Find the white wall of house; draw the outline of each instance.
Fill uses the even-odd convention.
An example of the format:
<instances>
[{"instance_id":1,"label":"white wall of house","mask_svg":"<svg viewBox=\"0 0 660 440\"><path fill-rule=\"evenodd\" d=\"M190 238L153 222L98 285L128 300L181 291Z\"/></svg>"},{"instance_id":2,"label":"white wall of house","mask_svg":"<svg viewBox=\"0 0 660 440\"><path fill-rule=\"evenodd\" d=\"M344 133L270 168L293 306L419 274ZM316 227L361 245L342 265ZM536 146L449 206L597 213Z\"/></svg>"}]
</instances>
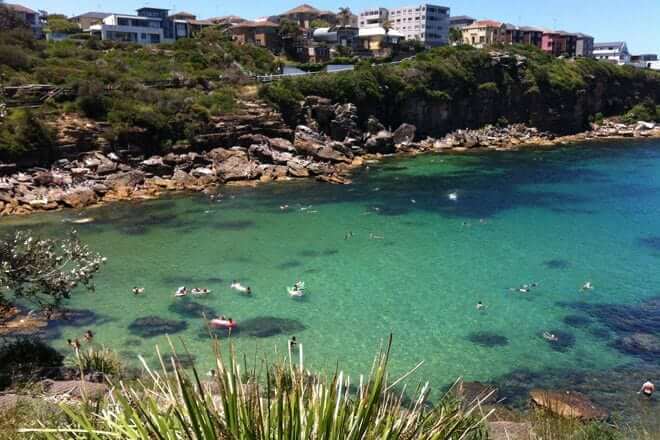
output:
<instances>
[{"instance_id":1,"label":"white wall of house","mask_svg":"<svg viewBox=\"0 0 660 440\"><path fill-rule=\"evenodd\" d=\"M439 46L448 44L448 35L450 24L450 11L448 7L426 4L418 4L420 5L386 9L381 8L363 11L359 16L360 28L379 27L386 19L392 24L392 29L402 34L406 40L416 40L428 46Z\"/></svg>"}]
</instances>

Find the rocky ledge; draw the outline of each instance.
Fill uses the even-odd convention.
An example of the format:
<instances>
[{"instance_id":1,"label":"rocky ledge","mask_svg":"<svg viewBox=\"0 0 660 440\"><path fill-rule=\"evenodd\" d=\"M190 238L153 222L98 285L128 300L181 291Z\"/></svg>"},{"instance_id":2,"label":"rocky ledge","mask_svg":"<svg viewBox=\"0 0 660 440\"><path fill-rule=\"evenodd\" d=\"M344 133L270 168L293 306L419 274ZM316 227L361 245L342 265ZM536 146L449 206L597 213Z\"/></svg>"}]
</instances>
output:
<instances>
[{"instance_id":1,"label":"rocky ledge","mask_svg":"<svg viewBox=\"0 0 660 440\"><path fill-rule=\"evenodd\" d=\"M393 131L385 127L375 118L369 118L364 131L359 127L357 108L352 104L333 104L323 98L308 97L305 104L305 125L300 125L294 130L284 129L277 116L263 114L255 108L241 117L218 122L218 132L201 136L196 148L186 145L172 147L165 154L146 157L139 151L125 150L109 151L109 145L100 145L96 151L83 151L58 160L48 168L31 167L19 170L15 164L0 164L0 216L19 215L64 208L80 208L107 202L156 198L165 191L211 191L220 184L270 181L312 177L333 184L349 184L351 170L366 160L393 154L415 154L427 152L461 152L486 149L509 150L529 146L546 146L592 139L619 137L660 137L660 127L643 121L631 126L610 121L592 127L590 131L575 136L559 137L520 124L503 127L488 126L478 130L459 130L440 138L416 139L416 127L405 123Z\"/></svg>"}]
</instances>

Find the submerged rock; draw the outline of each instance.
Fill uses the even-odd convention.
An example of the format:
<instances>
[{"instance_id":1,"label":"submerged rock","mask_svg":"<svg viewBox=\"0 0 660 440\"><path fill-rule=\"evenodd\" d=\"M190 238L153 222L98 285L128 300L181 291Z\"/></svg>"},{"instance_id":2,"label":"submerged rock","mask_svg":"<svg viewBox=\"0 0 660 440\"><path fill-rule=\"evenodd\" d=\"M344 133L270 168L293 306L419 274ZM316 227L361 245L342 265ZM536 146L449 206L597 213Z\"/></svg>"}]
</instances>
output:
<instances>
[{"instance_id":1,"label":"submerged rock","mask_svg":"<svg viewBox=\"0 0 660 440\"><path fill-rule=\"evenodd\" d=\"M563 391L541 390L537 389L530 392L530 397L533 403L548 410L553 413L563 417L567 417L578 418L588 420L600 420L608 417L608 412L595 404L585 395L577 392Z\"/></svg>"},{"instance_id":2,"label":"submerged rock","mask_svg":"<svg viewBox=\"0 0 660 440\"><path fill-rule=\"evenodd\" d=\"M178 333L186 329L188 326L187 322L162 318L155 316L148 316L139 318L133 321L128 327L131 333L145 338L149 338L161 335Z\"/></svg>"},{"instance_id":3,"label":"submerged rock","mask_svg":"<svg viewBox=\"0 0 660 440\"><path fill-rule=\"evenodd\" d=\"M652 361L657 360L660 356L660 336L647 333L634 333L634 334L617 339L613 344L613 346L623 353L631 354Z\"/></svg>"},{"instance_id":4,"label":"submerged rock","mask_svg":"<svg viewBox=\"0 0 660 440\"><path fill-rule=\"evenodd\" d=\"M504 346L508 344L509 340L504 336L491 332L477 332L469 334L468 339L473 343L485 347L493 347Z\"/></svg>"},{"instance_id":5,"label":"submerged rock","mask_svg":"<svg viewBox=\"0 0 660 440\"><path fill-rule=\"evenodd\" d=\"M211 319L217 316L216 310L210 307L188 299L182 299L184 300L177 301L168 306L168 310L179 315L191 318L205 318Z\"/></svg>"}]
</instances>

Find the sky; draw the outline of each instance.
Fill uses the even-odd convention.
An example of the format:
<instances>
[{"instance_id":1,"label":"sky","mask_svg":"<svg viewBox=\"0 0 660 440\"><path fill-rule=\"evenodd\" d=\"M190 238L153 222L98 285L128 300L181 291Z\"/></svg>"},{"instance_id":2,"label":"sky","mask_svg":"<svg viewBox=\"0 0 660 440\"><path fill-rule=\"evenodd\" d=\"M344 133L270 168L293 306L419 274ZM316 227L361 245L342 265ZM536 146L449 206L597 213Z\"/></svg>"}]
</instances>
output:
<instances>
[{"instance_id":1,"label":"sky","mask_svg":"<svg viewBox=\"0 0 660 440\"><path fill-rule=\"evenodd\" d=\"M660 53L660 0L499 0L448 0L433 3L451 7L451 15L468 15L480 19L487 18L515 24L545 27L574 32L582 32L594 36L597 42L626 41L631 53ZM108 2L97 0L10 0L9 2L21 3L33 9L75 15L89 11L116 12L129 13L142 6L162 7L178 11L185 10L203 18L225 15L237 15L250 19L280 13L306 2L320 9L336 11L340 6L348 6L354 12L373 7L408 6L416 2L407 0L213 0L115 0Z\"/></svg>"}]
</instances>

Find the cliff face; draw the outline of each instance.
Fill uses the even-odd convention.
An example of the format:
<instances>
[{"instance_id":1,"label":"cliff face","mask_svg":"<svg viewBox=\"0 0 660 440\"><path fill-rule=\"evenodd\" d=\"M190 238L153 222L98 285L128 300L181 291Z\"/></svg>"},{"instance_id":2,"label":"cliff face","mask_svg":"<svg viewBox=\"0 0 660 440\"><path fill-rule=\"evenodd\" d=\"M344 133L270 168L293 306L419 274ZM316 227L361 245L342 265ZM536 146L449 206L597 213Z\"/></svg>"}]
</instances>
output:
<instances>
[{"instance_id":1,"label":"cliff face","mask_svg":"<svg viewBox=\"0 0 660 440\"><path fill-rule=\"evenodd\" d=\"M521 67L505 90L500 90L494 82L481 83L489 85L443 101L421 96L408 97L397 105L388 108L379 105L358 107L361 119L366 121L369 115L375 115L387 125L396 127L402 123L409 123L416 126L420 134L438 137L460 128L476 128L499 122L516 123L525 123L543 130L559 134L572 134L583 131L589 127L590 118L599 113L606 115L622 114L631 107L648 98L660 103L660 83L639 78L623 81L615 78L595 80L582 89L561 91L542 88L530 90L525 87L525 69Z\"/></svg>"},{"instance_id":2,"label":"cliff face","mask_svg":"<svg viewBox=\"0 0 660 440\"><path fill-rule=\"evenodd\" d=\"M350 102L357 106L360 122L363 127L371 114L387 125L395 128L403 122L416 125L419 134L437 137L461 128L475 128L494 123L522 123L559 134L572 134L588 129L590 119L600 112L605 116L620 114L646 99L660 103L660 75L628 67L611 66L594 60L559 60L528 48L515 48L499 51L481 51L456 48L445 48L418 56L414 62L393 67L359 67L353 72L299 79L269 86L263 90L263 95L281 109L290 124L301 121L291 103L292 97L319 96L341 103Z\"/></svg>"}]
</instances>

